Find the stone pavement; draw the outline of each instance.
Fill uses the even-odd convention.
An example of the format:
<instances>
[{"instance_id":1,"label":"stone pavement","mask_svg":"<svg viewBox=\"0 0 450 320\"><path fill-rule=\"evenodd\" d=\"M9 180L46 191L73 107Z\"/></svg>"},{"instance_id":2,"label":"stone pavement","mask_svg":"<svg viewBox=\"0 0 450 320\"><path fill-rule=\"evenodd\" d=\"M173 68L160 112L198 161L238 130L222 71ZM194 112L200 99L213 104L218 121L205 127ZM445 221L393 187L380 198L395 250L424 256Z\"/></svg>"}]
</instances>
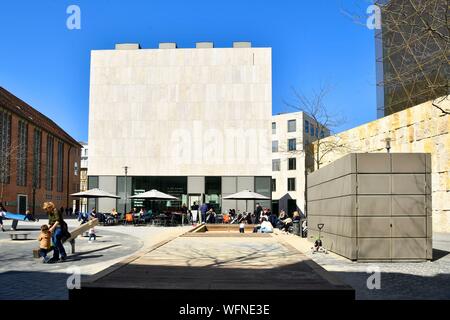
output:
<instances>
[{"instance_id":1,"label":"stone pavement","mask_svg":"<svg viewBox=\"0 0 450 320\"><path fill-rule=\"evenodd\" d=\"M96 226L97 240L91 243L88 242L88 238L80 237L76 239L76 254L70 254L70 245L64 245L68 254L67 262L55 264L43 264L40 259L33 259L32 250L38 247L37 237L38 237L40 225L46 223L46 219L33 223L19 222L18 231L31 232L29 241L11 241L8 232L0 232L0 299L68 299L68 293L66 283L69 276L67 268L78 267L82 277L94 274L126 258L139 250L151 245L156 241L160 241L177 228L138 227L130 226ZM67 220L70 229L77 227L80 223L75 220ZM11 221L5 220L5 229L10 230Z\"/></svg>"},{"instance_id":2,"label":"stone pavement","mask_svg":"<svg viewBox=\"0 0 450 320\"><path fill-rule=\"evenodd\" d=\"M304 253L314 261L340 279L344 282L352 286L356 291L356 299L366 300L377 299L399 300L414 299L450 299L450 235L437 233L433 235L433 261L425 262L414 262L406 263L402 262L388 263L368 263L354 262L333 253L325 254L319 253L311 254L312 243L305 239L292 235L278 234L278 236L285 238L289 243ZM378 290L369 290L367 287L367 279L374 273L367 273L374 267L378 267L381 273L381 288Z\"/></svg>"},{"instance_id":3,"label":"stone pavement","mask_svg":"<svg viewBox=\"0 0 450 320\"><path fill-rule=\"evenodd\" d=\"M240 234L237 229L234 234L219 232L215 238L207 236L208 232L193 236L185 234L135 255L133 259L120 263L119 267L112 267L100 277L96 276L83 282L81 290L74 290L70 296L75 299L86 299L100 295L110 297L121 293L131 297L139 297L149 295L168 298L180 290L186 290L188 296L195 289L195 296L205 294L213 300L222 293L232 290L234 295L246 295L248 291L259 292L269 291L287 297L309 297L319 292L324 296L346 299L353 299L354 289L335 278L291 245L270 235L254 234Z\"/></svg>"}]
</instances>

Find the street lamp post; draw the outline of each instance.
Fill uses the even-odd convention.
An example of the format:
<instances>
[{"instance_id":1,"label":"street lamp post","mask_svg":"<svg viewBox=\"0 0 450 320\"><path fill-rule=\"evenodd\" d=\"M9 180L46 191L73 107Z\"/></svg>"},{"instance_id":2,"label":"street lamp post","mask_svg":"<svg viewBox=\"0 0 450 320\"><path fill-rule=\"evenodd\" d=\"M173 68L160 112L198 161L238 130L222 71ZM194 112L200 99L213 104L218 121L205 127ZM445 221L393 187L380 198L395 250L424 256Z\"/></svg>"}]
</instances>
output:
<instances>
[{"instance_id":1,"label":"street lamp post","mask_svg":"<svg viewBox=\"0 0 450 320\"><path fill-rule=\"evenodd\" d=\"M390 138L386 138L385 140L387 153L390 153L391 145L391 143L392 139Z\"/></svg>"},{"instance_id":2,"label":"street lamp post","mask_svg":"<svg viewBox=\"0 0 450 320\"><path fill-rule=\"evenodd\" d=\"M125 197L124 214L128 213L127 212L127 178L128 170L128 166L124 166L125 174Z\"/></svg>"}]
</instances>

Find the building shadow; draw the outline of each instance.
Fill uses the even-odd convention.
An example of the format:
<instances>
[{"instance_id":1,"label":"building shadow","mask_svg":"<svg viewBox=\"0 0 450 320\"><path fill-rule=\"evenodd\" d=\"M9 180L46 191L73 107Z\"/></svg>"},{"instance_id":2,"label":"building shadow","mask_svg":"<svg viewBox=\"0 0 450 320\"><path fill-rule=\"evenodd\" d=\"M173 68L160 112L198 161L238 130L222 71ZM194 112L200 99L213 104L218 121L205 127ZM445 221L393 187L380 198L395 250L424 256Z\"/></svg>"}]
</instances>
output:
<instances>
[{"instance_id":1,"label":"building shadow","mask_svg":"<svg viewBox=\"0 0 450 320\"><path fill-rule=\"evenodd\" d=\"M445 257L450 254L450 252L444 250L433 248L433 257L432 261L436 261L441 259Z\"/></svg>"},{"instance_id":2,"label":"building shadow","mask_svg":"<svg viewBox=\"0 0 450 320\"><path fill-rule=\"evenodd\" d=\"M66 284L69 275L65 273L53 272L37 272L7 271L9 272L0 273L0 283L2 284L0 287L0 300L67 300L69 297Z\"/></svg>"},{"instance_id":3,"label":"building shadow","mask_svg":"<svg viewBox=\"0 0 450 320\"><path fill-rule=\"evenodd\" d=\"M450 273L443 273L433 276L426 276L414 275L403 273L382 272L381 268L380 283L380 289L368 289L367 282L371 274L364 272L332 272L332 274L344 282L352 286L355 290L355 296L356 300L450 300ZM374 283L372 280L368 282Z\"/></svg>"},{"instance_id":4,"label":"building shadow","mask_svg":"<svg viewBox=\"0 0 450 320\"><path fill-rule=\"evenodd\" d=\"M167 255L169 261L163 264L154 263L161 260L146 257L143 262L131 263L119 263L105 271L86 279L82 284L81 290L70 290L69 295L70 299L85 301L95 297L110 299L120 296L127 300L150 300L160 306L176 303L185 304L212 304L226 302L232 304L257 304L274 299L287 302L296 300L313 301L318 299L344 301L350 301L354 300L355 293L352 287L338 281L322 268L310 260L301 260L297 262L280 265L277 260L292 255L292 251L288 251L284 254L269 256L257 250L251 253L239 254L229 259L218 259L213 253L209 254L195 249L190 248L189 252L182 251ZM176 265L176 258L181 258L185 265ZM199 266L198 261L209 261Z\"/></svg>"}]
</instances>

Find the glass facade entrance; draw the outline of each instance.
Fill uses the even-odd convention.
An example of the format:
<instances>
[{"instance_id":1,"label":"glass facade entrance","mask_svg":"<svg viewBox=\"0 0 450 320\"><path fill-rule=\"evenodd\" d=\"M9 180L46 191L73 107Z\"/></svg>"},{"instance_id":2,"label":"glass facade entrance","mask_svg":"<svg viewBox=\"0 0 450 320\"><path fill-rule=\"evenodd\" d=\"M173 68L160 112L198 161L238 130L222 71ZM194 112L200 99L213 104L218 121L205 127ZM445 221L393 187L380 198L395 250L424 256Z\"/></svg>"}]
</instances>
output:
<instances>
[{"instance_id":1,"label":"glass facade entrance","mask_svg":"<svg viewBox=\"0 0 450 320\"><path fill-rule=\"evenodd\" d=\"M112 199L100 199L91 203L91 207L96 206L99 212L110 212L111 208L115 207L119 213L123 213L125 209L125 199L127 199L126 204L127 212L133 208L140 209L153 209L159 211L179 211L184 203L189 207L189 200L194 196L198 199L199 203L205 202L218 213L227 213L229 209L244 210L247 204L249 210L253 209L255 205L255 201L249 200L247 203L243 200L222 200L224 196L247 189L251 190L271 198L271 176L260 177L246 176L174 176L128 176L125 184L125 176L89 176L89 187L99 187L104 190L116 194L121 198L111 203ZM155 201L139 199L130 199L131 196L148 191L154 189L176 197L180 200L174 201ZM263 207L271 207L271 200L259 201Z\"/></svg>"}]
</instances>

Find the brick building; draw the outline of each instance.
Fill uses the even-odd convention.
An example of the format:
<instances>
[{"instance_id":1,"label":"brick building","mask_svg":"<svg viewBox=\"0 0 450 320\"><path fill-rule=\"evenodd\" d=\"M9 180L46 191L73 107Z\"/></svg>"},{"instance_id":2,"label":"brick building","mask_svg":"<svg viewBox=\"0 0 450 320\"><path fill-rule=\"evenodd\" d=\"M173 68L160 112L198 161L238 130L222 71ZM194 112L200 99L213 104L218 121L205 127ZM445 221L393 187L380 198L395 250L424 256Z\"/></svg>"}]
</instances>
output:
<instances>
[{"instance_id":1,"label":"brick building","mask_svg":"<svg viewBox=\"0 0 450 320\"><path fill-rule=\"evenodd\" d=\"M41 206L44 201L53 201L58 208L69 208L79 204L69 194L79 191L80 180L79 175L80 155L81 145L51 120L0 86L0 200L5 206L8 211L23 213L27 209L37 214L42 212Z\"/></svg>"}]
</instances>

